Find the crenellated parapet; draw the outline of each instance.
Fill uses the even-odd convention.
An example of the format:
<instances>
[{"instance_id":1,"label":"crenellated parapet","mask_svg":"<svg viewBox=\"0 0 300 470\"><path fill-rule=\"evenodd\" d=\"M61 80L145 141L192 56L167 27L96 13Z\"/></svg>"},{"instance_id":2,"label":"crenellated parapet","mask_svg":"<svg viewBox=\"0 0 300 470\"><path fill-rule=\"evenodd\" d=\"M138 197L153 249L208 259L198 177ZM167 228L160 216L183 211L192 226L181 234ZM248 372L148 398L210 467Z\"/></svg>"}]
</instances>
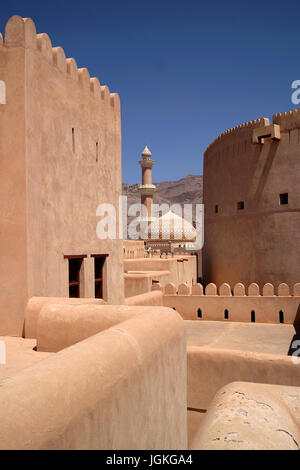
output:
<instances>
[{"instance_id":1,"label":"crenellated parapet","mask_svg":"<svg viewBox=\"0 0 300 470\"><path fill-rule=\"evenodd\" d=\"M250 284L247 289L243 283L237 283L233 288L227 283L223 283L219 288L213 283L208 284L205 288L200 284L196 284L191 288L185 284L180 284L178 288L172 283L168 283L164 287L156 285L156 290L160 290L163 294L163 305L174 309L186 320L224 321L270 323L300 324L300 318L299 314L300 304L300 283L296 283L291 289L287 284L282 283L275 289L273 284L267 283L260 289L259 285L255 283Z\"/></svg>"},{"instance_id":2,"label":"crenellated parapet","mask_svg":"<svg viewBox=\"0 0 300 470\"><path fill-rule=\"evenodd\" d=\"M256 129L260 129L266 128L266 134L269 134L269 127L280 126L280 131L283 132L300 128L300 108L299 108L285 112L279 113L273 115L273 124L270 124L269 118L261 118L244 123L227 130L218 136L207 148L205 152L207 154L215 153L227 146L232 144L235 141L242 141L246 139L251 143L256 143L251 141Z\"/></svg>"},{"instance_id":3,"label":"crenellated parapet","mask_svg":"<svg viewBox=\"0 0 300 470\"><path fill-rule=\"evenodd\" d=\"M253 129L263 127L269 126L270 122L268 118L261 118L259 119L253 120L236 126L227 130L218 136L206 149L205 153L212 153L219 150L220 147L226 147L226 145L230 145L233 141L242 141L248 139L250 143L252 137Z\"/></svg>"},{"instance_id":4,"label":"crenellated parapet","mask_svg":"<svg viewBox=\"0 0 300 470\"><path fill-rule=\"evenodd\" d=\"M223 283L219 288L213 283L208 284L205 288L199 283L193 285L191 289L187 284L181 283L177 290L175 284L171 283L167 283L164 287L160 287L164 294L165 295L188 295L215 296L226 297L230 296L241 297L245 296L254 297L262 296L267 297L279 296L280 297L290 297L288 296L300 297L300 283L296 283L291 289L287 284L283 283L279 284L275 294L275 288L273 284L267 283L260 289L259 285L255 283L250 284L247 289L243 283L238 283L233 286L233 288L227 283Z\"/></svg>"},{"instance_id":5,"label":"crenellated parapet","mask_svg":"<svg viewBox=\"0 0 300 470\"><path fill-rule=\"evenodd\" d=\"M204 229L203 268L203 278L206 283L213 282L219 285L226 281L232 285L241 278L246 285L256 280L261 286L269 281L276 285L283 281L291 286L300 280L300 266L299 259L290 253L298 253L300 226L300 191L299 186L300 164L300 108L288 112L274 115L272 124L265 118L246 123L229 130L219 136L207 149L204 156L203 177Z\"/></svg>"},{"instance_id":6,"label":"crenellated parapet","mask_svg":"<svg viewBox=\"0 0 300 470\"><path fill-rule=\"evenodd\" d=\"M274 114L273 117L273 123L281 126L281 130L284 131L288 130L299 129L300 127L300 108L296 108L298 109L291 110L286 112Z\"/></svg>"},{"instance_id":7,"label":"crenellated parapet","mask_svg":"<svg viewBox=\"0 0 300 470\"><path fill-rule=\"evenodd\" d=\"M62 47L53 47L49 36L45 33L37 34L34 22L29 18L25 18L15 15L10 18L7 23L5 29L5 40L0 32L0 47L11 48L19 48L21 47L38 51L44 59L44 60L57 69L63 74L78 83L82 90L100 102L110 104L111 108L119 109L120 105L119 94L110 92L109 88L105 84L103 87L97 77L91 77L87 68L78 68L76 61L72 58L67 58Z\"/></svg>"}]
</instances>

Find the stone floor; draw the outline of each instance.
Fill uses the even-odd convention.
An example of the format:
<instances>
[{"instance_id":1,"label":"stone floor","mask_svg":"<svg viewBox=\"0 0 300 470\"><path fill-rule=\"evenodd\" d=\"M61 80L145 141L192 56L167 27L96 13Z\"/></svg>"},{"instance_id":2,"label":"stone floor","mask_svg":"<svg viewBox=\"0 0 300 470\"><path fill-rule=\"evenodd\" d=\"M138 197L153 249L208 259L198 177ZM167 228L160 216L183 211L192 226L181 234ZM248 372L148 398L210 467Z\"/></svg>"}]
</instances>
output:
<instances>
[{"instance_id":1,"label":"stone floor","mask_svg":"<svg viewBox=\"0 0 300 470\"><path fill-rule=\"evenodd\" d=\"M206 321L185 321L185 325L187 336L187 340L188 346L204 346L219 349L227 349L274 354L287 355L290 350L291 342L300 337L294 326L281 324L276 325L257 323L249 323Z\"/></svg>"},{"instance_id":2,"label":"stone floor","mask_svg":"<svg viewBox=\"0 0 300 470\"><path fill-rule=\"evenodd\" d=\"M36 339L25 339L18 337L12 337L0 336L0 341L4 342L6 346L6 364L0 364L0 381L10 376L14 375L21 370L29 366L38 361L42 360L50 355L52 353L36 352L34 349L36 345Z\"/></svg>"}]
</instances>

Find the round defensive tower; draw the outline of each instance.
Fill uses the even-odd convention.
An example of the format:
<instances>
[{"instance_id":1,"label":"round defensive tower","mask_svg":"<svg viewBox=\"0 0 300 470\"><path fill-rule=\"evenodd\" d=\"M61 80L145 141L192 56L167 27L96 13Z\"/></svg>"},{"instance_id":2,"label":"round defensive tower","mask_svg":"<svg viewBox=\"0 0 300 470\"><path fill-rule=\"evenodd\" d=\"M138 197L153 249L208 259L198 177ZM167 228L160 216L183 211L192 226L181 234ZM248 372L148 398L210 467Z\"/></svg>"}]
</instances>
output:
<instances>
[{"instance_id":1,"label":"round defensive tower","mask_svg":"<svg viewBox=\"0 0 300 470\"><path fill-rule=\"evenodd\" d=\"M220 286L224 281L233 285L239 282L246 284L256 282L260 285L270 282L276 285L284 282L290 285L300 281L300 109L285 113L273 115L273 125L265 118L243 124L220 135L207 149L204 155L204 208L205 214L203 260L203 274L205 283L213 282Z\"/></svg>"}]
</instances>

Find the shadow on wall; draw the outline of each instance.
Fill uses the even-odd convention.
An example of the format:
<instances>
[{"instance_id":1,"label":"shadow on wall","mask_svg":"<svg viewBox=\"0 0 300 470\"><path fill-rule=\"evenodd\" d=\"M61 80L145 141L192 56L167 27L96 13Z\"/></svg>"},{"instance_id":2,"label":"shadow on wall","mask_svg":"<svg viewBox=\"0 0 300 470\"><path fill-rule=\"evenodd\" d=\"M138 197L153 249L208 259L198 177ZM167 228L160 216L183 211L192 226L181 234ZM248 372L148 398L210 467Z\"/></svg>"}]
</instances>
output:
<instances>
[{"instance_id":1,"label":"shadow on wall","mask_svg":"<svg viewBox=\"0 0 300 470\"><path fill-rule=\"evenodd\" d=\"M294 355L297 350L299 350L300 346L300 304L299 304L296 316L293 325L295 329L295 333L292 339L289 347L288 354L290 356Z\"/></svg>"},{"instance_id":2,"label":"shadow on wall","mask_svg":"<svg viewBox=\"0 0 300 470\"><path fill-rule=\"evenodd\" d=\"M265 163L260 180L258 185L257 190L254 196L254 200L253 201L256 206L259 204L261 197L263 191L269 175L270 170L272 166L278 147L278 142L273 142L270 146L269 153L266 159ZM261 157L261 152L260 155Z\"/></svg>"}]
</instances>

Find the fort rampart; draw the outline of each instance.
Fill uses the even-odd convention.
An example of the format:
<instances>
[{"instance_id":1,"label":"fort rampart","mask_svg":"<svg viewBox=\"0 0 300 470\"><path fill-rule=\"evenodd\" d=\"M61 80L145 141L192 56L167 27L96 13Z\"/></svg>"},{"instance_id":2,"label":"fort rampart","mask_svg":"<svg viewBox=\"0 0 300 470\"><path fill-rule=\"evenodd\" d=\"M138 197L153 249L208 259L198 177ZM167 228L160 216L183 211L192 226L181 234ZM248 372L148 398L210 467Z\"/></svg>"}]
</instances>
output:
<instances>
[{"instance_id":1,"label":"fort rampart","mask_svg":"<svg viewBox=\"0 0 300 470\"><path fill-rule=\"evenodd\" d=\"M300 109L293 111L274 115L272 123L265 118L249 122L228 130L217 138L207 149L204 156L204 202L205 212L203 260L203 277L205 283L213 282L219 285L227 281L233 285L239 282L246 284L255 282L261 285L269 282L275 284L286 283L290 285L300 282L300 254L298 249L300 241L300 190L299 186L300 166Z\"/></svg>"},{"instance_id":2,"label":"fort rampart","mask_svg":"<svg viewBox=\"0 0 300 470\"><path fill-rule=\"evenodd\" d=\"M66 57L62 47L53 47L49 36L45 33L37 34L34 22L30 19L13 16L8 21L5 28L5 37L0 39L0 80L5 88L1 87L0 122L0 171L1 175L0 196L1 244L0 295L0 334L21 335L23 326L25 305L31 296L64 297L69 296L68 256L82 256L80 296L90 298L95 295L94 265L94 255L105 254L106 258L103 274L103 298L110 303L120 303L124 302L123 287L123 263L122 242L118 240L98 240L96 230L99 219L96 215L97 206L103 202L118 206L121 189L121 120L119 95L110 93L109 87L100 84L98 78L92 77L86 68L78 68L75 59Z\"/></svg>"},{"instance_id":3,"label":"fort rampart","mask_svg":"<svg viewBox=\"0 0 300 470\"><path fill-rule=\"evenodd\" d=\"M219 289L212 283L206 286L205 293L202 285L196 284L191 288L185 284L180 284L178 291L173 283L169 283L164 288L157 283L152 289L163 291L163 305L174 309L180 313L184 320L196 320L246 322L269 323L297 324L300 323L300 283L295 284L291 290L287 284L281 283L276 290L272 284L266 283L261 290L255 282L247 287L240 283L236 284L233 289L226 283L221 285Z\"/></svg>"}]
</instances>

